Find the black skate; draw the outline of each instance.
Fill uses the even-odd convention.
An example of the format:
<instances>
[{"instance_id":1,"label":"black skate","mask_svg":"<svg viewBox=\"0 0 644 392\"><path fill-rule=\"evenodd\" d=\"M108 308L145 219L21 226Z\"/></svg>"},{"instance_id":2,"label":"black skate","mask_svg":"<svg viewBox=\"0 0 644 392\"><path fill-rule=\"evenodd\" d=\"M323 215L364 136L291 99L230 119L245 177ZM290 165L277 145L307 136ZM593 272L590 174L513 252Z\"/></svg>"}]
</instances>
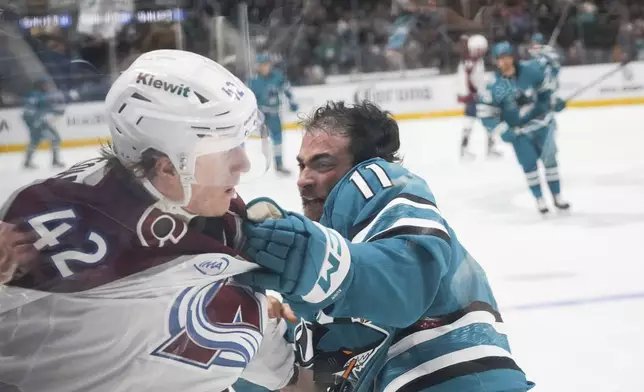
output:
<instances>
[{"instance_id":1,"label":"black skate","mask_svg":"<svg viewBox=\"0 0 644 392\"><path fill-rule=\"evenodd\" d=\"M488 150L487 154L488 158L499 158L503 157L503 153L495 149L490 149L492 150Z\"/></svg>"},{"instance_id":2,"label":"black skate","mask_svg":"<svg viewBox=\"0 0 644 392\"><path fill-rule=\"evenodd\" d=\"M460 155L461 159L468 160L473 160L477 157L472 153L468 151L469 140L469 136L471 132L471 128L465 128L463 131L463 135L461 140L460 151Z\"/></svg>"},{"instance_id":3,"label":"black skate","mask_svg":"<svg viewBox=\"0 0 644 392\"><path fill-rule=\"evenodd\" d=\"M24 162L23 168L29 170L33 170L38 169L38 166L37 166L30 162L26 162L25 164Z\"/></svg>"},{"instance_id":4,"label":"black skate","mask_svg":"<svg viewBox=\"0 0 644 392\"><path fill-rule=\"evenodd\" d=\"M470 161L475 159L476 157L477 156L466 149L467 148L461 147L460 155L461 159Z\"/></svg>"},{"instance_id":5,"label":"black skate","mask_svg":"<svg viewBox=\"0 0 644 392\"><path fill-rule=\"evenodd\" d=\"M556 208L560 211L564 212L565 211L569 211L570 207L570 203L569 203L561 198L560 195L556 195L555 197L554 195L554 204Z\"/></svg>"},{"instance_id":6,"label":"black skate","mask_svg":"<svg viewBox=\"0 0 644 392\"><path fill-rule=\"evenodd\" d=\"M65 168L66 166L65 164L59 161L55 161L52 163L52 167L55 168Z\"/></svg>"},{"instance_id":7,"label":"black skate","mask_svg":"<svg viewBox=\"0 0 644 392\"><path fill-rule=\"evenodd\" d=\"M543 215L547 214L549 211L549 209L546 204L543 198L539 198L538 200L537 198L537 204L539 212Z\"/></svg>"},{"instance_id":8,"label":"black skate","mask_svg":"<svg viewBox=\"0 0 644 392\"><path fill-rule=\"evenodd\" d=\"M496 149L495 145L495 141L493 137L489 137L488 139L487 148L487 154L488 158L499 158L503 156L501 152Z\"/></svg>"}]
</instances>

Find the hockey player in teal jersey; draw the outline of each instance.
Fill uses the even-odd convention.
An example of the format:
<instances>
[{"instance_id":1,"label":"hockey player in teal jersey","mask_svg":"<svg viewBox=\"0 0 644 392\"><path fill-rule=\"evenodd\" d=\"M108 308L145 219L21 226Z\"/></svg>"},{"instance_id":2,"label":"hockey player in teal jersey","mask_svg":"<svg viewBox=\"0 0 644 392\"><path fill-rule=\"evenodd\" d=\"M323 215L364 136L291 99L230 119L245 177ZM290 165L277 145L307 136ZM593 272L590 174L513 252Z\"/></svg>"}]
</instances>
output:
<instances>
[{"instance_id":1,"label":"hockey player in teal jersey","mask_svg":"<svg viewBox=\"0 0 644 392\"><path fill-rule=\"evenodd\" d=\"M296 112L298 107L291 90L290 84L283 72L273 68L270 58L267 54L259 54L256 60L258 64L259 71L258 75L250 80L249 87L253 92L257 99L260 111L264 114L265 119L265 123L268 128L274 149L274 155L276 170L280 173L288 175L291 172L283 166L282 149L282 124L280 116L280 108L281 104L280 95L283 94L287 97L291 111Z\"/></svg>"},{"instance_id":2,"label":"hockey player in teal jersey","mask_svg":"<svg viewBox=\"0 0 644 392\"><path fill-rule=\"evenodd\" d=\"M254 222L243 225L248 241L244 250L265 268L238 277L243 282L281 293L297 315L303 319L294 329L296 352L301 364L313 367L317 383L334 391L416 391L439 392L467 391L510 392L527 391L533 386L513 359L502 319L484 271L463 246L439 210L434 196L424 180L398 163L399 127L388 113L369 103L347 106L340 102L320 107L304 125L305 132L298 158L300 169L298 183L305 216L284 211L269 200L261 199L248 203L248 216Z\"/></svg>"},{"instance_id":3,"label":"hockey player in teal jersey","mask_svg":"<svg viewBox=\"0 0 644 392\"><path fill-rule=\"evenodd\" d=\"M538 209L543 214L548 213L549 209L543 197L538 162L542 162L547 183L554 200L554 206L559 210L568 210L571 205L562 198L557 158L557 148L555 140L556 128L554 113L565 109L565 102L554 95L557 85L554 70L544 62L538 59L517 63L510 43L502 42L495 45L492 50L498 69L484 91L478 96L477 113L485 127L492 132L500 135L504 141L512 144L518 160L524 172L530 189L536 200Z\"/></svg>"},{"instance_id":4,"label":"hockey player in teal jersey","mask_svg":"<svg viewBox=\"0 0 644 392\"><path fill-rule=\"evenodd\" d=\"M40 79L35 82L32 90L30 90L24 98L24 109L22 114L22 118L29 131L30 140L26 152L24 167L30 169L35 168L32 161L35 151L38 147L43 139L47 138L51 141L52 159L52 166L58 168L65 167L60 158L60 148L61 138L56 128L52 125L48 119L48 115L54 115L61 116L65 111L57 106L60 102L56 102L57 100L53 93L54 89L53 85L48 79Z\"/></svg>"}]
</instances>

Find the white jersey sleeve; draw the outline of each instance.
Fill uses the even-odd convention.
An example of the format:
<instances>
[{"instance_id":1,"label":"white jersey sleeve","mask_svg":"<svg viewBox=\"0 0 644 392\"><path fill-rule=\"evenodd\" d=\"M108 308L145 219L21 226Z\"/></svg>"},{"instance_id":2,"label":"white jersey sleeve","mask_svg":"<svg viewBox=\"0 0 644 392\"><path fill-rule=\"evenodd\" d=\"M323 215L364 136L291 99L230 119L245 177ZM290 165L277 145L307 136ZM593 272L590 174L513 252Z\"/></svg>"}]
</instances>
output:
<instances>
[{"instance_id":1,"label":"white jersey sleeve","mask_svg":"<svg viewBox=\"0 0 644 392\"><path fill-rule=\"evenodd\" d=\"M485 88L486 82L484 61L481 58L475 61L470 74L470 79L476 90L478 92Z\"/></svg>"},{"instance_id":2,"label":"white jersey sleeve","mask_svg":"<svg viewBox=\"0 0 644 392\"><path fill-rule=\"evenodd\" d=\"M456 80L456 88L457 96L465 97L469 94L468 83L468 78L464 63L463 61L460 61L457 66L456 75L455 82Z\"/></svg>"},{"instance_id":3,"label":"white jersey sleeve","mask_svg":"<svg viewBox=\"0 0 644 392\"><path fill-rule=\"evenodd\" d=\"M460 61L457 67L456 74L456 86L457 96L462 97L470 96L478 93L481 89L485 87L485 70L484 61L481 59L473 59L467 58Z\"/></svg>"}]
</instances>

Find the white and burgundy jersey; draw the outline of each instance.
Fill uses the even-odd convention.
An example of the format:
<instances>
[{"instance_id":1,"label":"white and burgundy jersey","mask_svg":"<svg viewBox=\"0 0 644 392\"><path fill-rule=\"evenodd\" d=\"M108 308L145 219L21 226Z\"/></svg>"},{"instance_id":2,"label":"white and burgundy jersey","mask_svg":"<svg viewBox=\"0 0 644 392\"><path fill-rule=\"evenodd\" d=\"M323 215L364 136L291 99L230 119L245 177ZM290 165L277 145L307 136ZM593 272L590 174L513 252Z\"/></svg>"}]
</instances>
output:
<instances>
[{"instance_id":1,"label":"white and burgundy jersey","mask_svg":"<svg viewBox=\"0 0 644 392\"><path fill-rule=\"evenodd\" d=\"M40 235L40 259L0 291L0 390L28 392L138 392L142 391L193 392L216 392L225 390L240 377L273 390L283 387L293 375L293 350L283 338L285 326L267 318L267 296L234 282L235 275L256 267L237 251L241 236L238 229L246 207L240 199L234 199L228 214L220 218L187 218L170 212L157 202L136 181L128 180L118 169L106 170L104 162L96 160L76 166L54 178L30 185L14 194L0 213L0 218L6 221L22 220Z\"/></svg>"},{"instance_id":2,"label":"white and burgundy jersey","mask_svg":"<svg viewBox=\"0 0 644 392\"><path fill-rule=\"evenodd\" d=\"M479 88L484 88L485 78L485 71L484 60L481 58L474 58L467 56L460 61L457 70L457 75L456 79L457 83L457 98L459 102L468 104L475 102L477 93Z\"/></svg>"}]
</instances>

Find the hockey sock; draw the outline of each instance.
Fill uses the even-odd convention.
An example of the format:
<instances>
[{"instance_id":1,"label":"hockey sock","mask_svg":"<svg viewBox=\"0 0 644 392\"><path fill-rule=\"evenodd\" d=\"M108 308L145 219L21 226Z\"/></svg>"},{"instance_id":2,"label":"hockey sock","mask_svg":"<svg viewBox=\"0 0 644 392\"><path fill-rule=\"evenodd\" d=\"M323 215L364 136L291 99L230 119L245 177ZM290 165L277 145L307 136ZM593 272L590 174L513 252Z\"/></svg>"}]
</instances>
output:
<instances>
[{"instance_id":1,"label":"hockey sock","mask_svg":"<svg viewBox=\"0 0 644 392\"><path fill-rule=\"evenodd\" d=\"M282 147L281 143L279 144L274 144L273 147L274 161L275 159L276 168L281 168L283 164L282 159Z\"/></svg>"},{"instance_id":2,"label":"hockey sock","mask_svg":"<svg viewBox=\"0 0 644 392\"><path fill-rule=\"evenodd\" d=\"M538 170L534 170L525 174L530 189L534 197L538 199L542 197L542 192L540 182L539 174Z\"/></svg>"},{"instance_id":3,"label":"hockey sock","mask_svg":"<svg viewBox=\"0 0 644 392\"><path fill-rule=\"evenodd\" d=\"M558 168L557 166L553 167L549 167L545 169L545 176L550 190L553 195L558 195L561 191L560 181L559 177Z\"/></svg>"}]
</instances>

